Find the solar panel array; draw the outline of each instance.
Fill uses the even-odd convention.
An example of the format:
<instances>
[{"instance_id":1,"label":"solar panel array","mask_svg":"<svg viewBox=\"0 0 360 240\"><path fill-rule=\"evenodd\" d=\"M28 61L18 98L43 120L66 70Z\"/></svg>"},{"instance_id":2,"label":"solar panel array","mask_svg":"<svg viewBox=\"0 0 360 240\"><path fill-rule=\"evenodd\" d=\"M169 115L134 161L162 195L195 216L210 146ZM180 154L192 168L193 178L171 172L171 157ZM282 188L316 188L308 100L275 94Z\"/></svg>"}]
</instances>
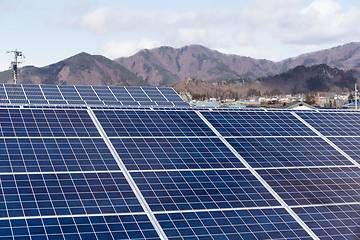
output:
<instances>
[{"instance_id":1,"label":"solar panel array","mask_svg":"<svg viewBox=\"0 0 360 240\"><path fill-rule=\"evenodd\" d=\"M177 95L170 89L148 88L70 86L4 85L0 90L0 95L17 101L7 102L0 106L0 235L2 239L237 239L356 239L360 237L360 135L355 127L360 124L359 113L352 111L305 111L216 109L174 108L165 105L147 106L149 102L180 102ZM28 102L37 99L48 103L34 105ZM64 104L53 104L49 101L64 101ZM130 102L134 104L124 106L123 102Z\"/></svg>"},{"instance_id":2,"label":"solar panel array","mask_svg":"<svg viewBox=\"0 0 360 240\"><path fill-rule=\"evenodd\" d=\"M109 86L90 86L50 85L44 85L22 84L17 85L11 84L0 84L0 104L17 104L40 105L80 105L103 106L127 106L138 107L142 106L149 107L153 106L172 107L185 107L190 105L183 101L175 91L171 88L159 87L160 88L151 87L131 87Z\"/></svg>"}]
</instances>

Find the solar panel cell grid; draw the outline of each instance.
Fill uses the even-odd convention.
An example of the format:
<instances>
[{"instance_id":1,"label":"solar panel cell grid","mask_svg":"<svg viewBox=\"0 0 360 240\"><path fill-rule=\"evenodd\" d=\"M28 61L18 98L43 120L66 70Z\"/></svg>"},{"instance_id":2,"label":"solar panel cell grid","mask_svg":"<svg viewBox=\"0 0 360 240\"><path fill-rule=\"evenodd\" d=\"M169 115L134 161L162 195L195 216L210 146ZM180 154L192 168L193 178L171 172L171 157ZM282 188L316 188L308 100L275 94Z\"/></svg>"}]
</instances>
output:
<instances>
[{"instance_id":1,"label":"solar panel cell grid","mask_svg":"<svg viewBox=\"0 0 360 240\"><path fill-rule=\"evenodd\" d=\"M0 109L1 137L66 137L99 137L100 135L90 117L85 110L78 110L32 109Z\"/></svg>"},{"instance_id":2,"label":"solar panel cell grid","mask_svg":"<svg viewBox=\"0 0 360 240\"><path fill-rule=\"evenodd\" d=\"M22 85L25 92L26 98L29 99L45 99L43 94L40 88L40 85L32 85L24 84Z\"/></svg>"},{"instance_id":3,"label":"solar panel cell grid","mask_svg":"<svg viewBox=\"0 0 360 240\"><path fill-rule=\"evenodd\" d=\"M100 100L105 101L117 101L117 99L115 98L113 94L108 87L104 88L106 87L98 88L100 87L93 87L93 88Z\"/></svg>"},{"instance_id":4,"label":"solar panel cell grid","mask_svg":"<svg viewBox=\"0 0 360 240\"><path fill-rule=\"evenodd\" d=\"M62 95L61 94L59 90L56 86L53 88L44 88L42 85L42 90L44 94L46 99L49 100L64 100Z\"/></svg>"},{"instance_id":5,"label":"solar panel cell grid","mask_svg":"<svg viewBox=\"0 0 360 240\"><path fill-rule=\"evenodd\" d=\"M319 113L311 112L302 112L296 114L298 115L312 126L318 131L325 136L360 136L358 129L360 128L360 116L358 113L348 112L323 112Z\"/></svg>"},{"instance_id":6,"label":"solar panel cell grid","mask_svg":"<svg viewBox=\"0 0 360 240\"><path fill-rule=\"evenodd\" d=\"M7 95L9 99L26 99L26 97L23 90L21 85L8 84L4 84L4 86L6 90Z\"/></svg>"},{"instance_id":7,"label":"solar panel cell grid","mask_svg":"<svg viewBox=\"0 0 360 240\"><path fill-rule=\"evenodd\" d=\"M19 217L63 215L96 214L126 213L133 212L142 212L143 210L125 178L121 172L110 172L108 173L67 173L45 174L30 174L0 175L0 207L0 217Z\"/></svg>"},{"instance_id":8,"label":"solar panel cell grid","mask_svg":"<svg viewBox=\"0 0 360 240\"><path fill-rule=\"evenodd\" d=\"M94 91L91 86L76 86L76 88L78 92L82 99L86 101L89 100L95 100L99 101L99 99Z\"/></svg>"},{"instance_id":9,"label":"solar panel cell grid","mask_svg":"<svg viewBox=\"0 0 360 240\"><path fill-rule=\"evenodd\" d=\"M247 170L206 170L202 171L198 171L166 171L144 172L132 172L131 174L151 209L154 211L168 211L185 210L208 209L231 208L277 206L280 204L275 199L255 177Z\"/></svg>"},{"instance_id":10,"label":"solar panel cell grid","mask_svg":"<svg viewBox=\"0 0 360 240\"><path fill-rule=\"evenodd\" d=\"M4 86L3 84L0 84L0 99L7 99L7 98Z\"/></svg>"},{"instance_id":11,"label":"solar panel cell grid","mask_svg":"<svg viewBox=\"0 0 360 240\"><path fill-rule=\"evenodd\" d=\"M297 137L275 138L269 137L267 138L227 138L227 140L242 157L254 168L284 167L315 166L354 165L320 137Z\"/></svg>"},{"instance_id":12,"label":"solar panel cell grid","mask_svg":"<svg viewBox=\"0 0 360 240\"><path fill-rule=\"evenodd\" d=\"M286 112L270 112L254 111L252 112L242 111L220 112L214 111L215 112L206 111L202 112L205 117L216 129L222 136L315 136L316 134L297 119L290 113Z\"/></svg>"},{"instance_id":13,"label":"solar panel cell grid","mask_svg":"<svg viewBox=\"0 0 360 240\"><path fill-rule=\"evenodd\" d=\"M47 100L29 100L29 103L32 104L44 105L48 105L49 104Z\"/></svg>"},{"instance_id":14,"label":"solar panel cell grid","mask_svg":"<svg viewBox=\"0 0 360 240\"><path fill-rule=\"evenodd\" d=\"M128 170L148 170L171 169L195 169L218 168L244 168L244 166L237 157L235 157L219 138L136 138L130 139L126 138L122 139L118 138L119 139L111 139L112 143Z\"/></svg>"},{"instance_id":15,"label":"solar panel cell grid","mask_svg":"<svg viewBox=\"0 0 360 240\"><path fill-rule=\"evenodd\" d=\"M85 239L89 240L110 239L146 239L155 240L160 239L146 215L119 215L110 215L108 216L71 217L43 218L22 219L0 220L0 237L5 240L22 239L30 239L43 240L52 239L62 239L81 240Z\"/></svg>"},{"instance_id":16,"label":"solar panel cell grid","mask_svg":"<svg viewBox=\"0 0 360 240\"><path fill-rule=\"evenodd\" d=\"M348 155L353 159L359 163L360 163L360 137L329 137L328 139L337 146Z\"/></svg>"},{"instance_id":17,"label":"solar panel cell grid","mask_svg":"<svg viewBox=\"0 0 360 240\"><path fill-rule=\"evenodd\" d=\"M143 88L144 91L147 95L152 101L167 101L167 99L155 88Z\"/></svg>"},{"instance_id":18,"label":"solar panel cell grid","mask_svg":"<svg viewBox=\"0 0 360 240\"><path fill-rule=\"evenodd\" d=\"M289 215L285 209L279 208L273 209L235 210L223 211L200 212L178 213L156 214L158 221L169 239L173 240L178 239L305 239L312 239L302 227Z\"/></svg>"},{"instance_id":19,"label":"solar panel cell grid","mask_svg":"<svg viewBox=\"0 0 360 240\"><path fill-rule=\"evenodd\" d=\"M183 101L177 93L171 88L158 88L161 93L165 96L168 101L179 102L183 102Z\"/></svg>"},{"instance_id":20,"label":"solar panel cell grid","mask_svg":"<svg viewBox=\"0 0 360 240\"><path fill-rule=\"evenodd\" d=\"M173 136L215 136L212 130L197 116L195 112L191 111L148 111L140 110L136 111L130 110L116 110L112 111L108 110L100 111L102 110L95 110L94 112L106 133L110 137L140 137Z\"/></svg>"},{"instance_id":21,"label":"solar panel cell grid","mask_svg":"<svg viewBox=\"0 0 360 240\"><path fill-rule=\"evenodd\" d=\"M115 160L106 145L103 139L97 138L90 139L88 138L81 139L77 138L71 138L67 139L61 138L17 138L7 138L5 139L0 139L0 172L4 173L9 172L45 172L84 171L95 171L120 170Z\"/></svg>"},{"instance_id":22,"label":"solar panel cell grid","mask_svg":"<svg viewBox=\"0 0 360 240\"><path fill-rule=\"evenodd\" d=\"M351 205L338 205L320 206L297 208L292 208L295 212L312 230L320 239L332 239L336 240L355 239L360 239L360 205L356 204Z\"/></svg>"},{"instance_id":23,"label":"solar panel cell grid","mask_svg":"<svg viewBox=\"0 0 360 240\"><path fill-rule=\"evenodd\" d=\"M76 90L74 86L60 85L62 86L58 86L61 93L64 98L64 100L82 100L80 96Z\"/></svg>"},{"instance_id":24,"label":"solar panel cell grid","mask_svg":"<svg viewBox=\"0 0 360 240\"><path fill-rule=\"evenodd\" d=\"M279 195L289 206L301 205L347 203L360 202L360 169L357 167L333 167L331 168L310 168L288 169L272 169L256 170L261 176Z\"/></svg>"},{"instance_id":25,"label":"solar panel cell grid","mask_svg":"<svg viewBox=\"0 0 360 240\"><path fill-rule=\"evenodd\" d=\"M29 100L23 99L10 99L10 103L13 104L29 104Z\"/></svg>"}]
</instances>

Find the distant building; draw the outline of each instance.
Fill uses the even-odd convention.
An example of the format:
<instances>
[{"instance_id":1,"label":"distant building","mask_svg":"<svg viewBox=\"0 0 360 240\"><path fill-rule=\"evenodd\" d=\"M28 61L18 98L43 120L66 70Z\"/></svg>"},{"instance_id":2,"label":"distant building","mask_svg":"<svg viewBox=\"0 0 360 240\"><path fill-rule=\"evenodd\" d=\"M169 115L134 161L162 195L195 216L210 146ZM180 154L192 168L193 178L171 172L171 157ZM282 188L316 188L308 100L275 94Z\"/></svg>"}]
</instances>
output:
<instances>
[{"instance_id":1,"label":"distant building","mask_svg":"<svg viewBox=\"0 0 360 240\"><path fill-rule=\"evenodd\" d=\"M348 109L355 109L355 101L352 101L352 102L344 104L345 105L341 105L341 108ZM360 101L358 101L357 104L357 108L360 109Z\"/></svg>"},{"instance_id":2,"label":"distant building","mask_svg":"<svg viewBox=\"0 0 360 240\"><path fill-rule=\"evenodd\" d=\"M310 105L304 102L300 101L295 101L297 102L293 102L282 107L281 108L281 109L285 109L300 110L309 110L318 109L318 107Z\"/></svg>"}]
</instances>

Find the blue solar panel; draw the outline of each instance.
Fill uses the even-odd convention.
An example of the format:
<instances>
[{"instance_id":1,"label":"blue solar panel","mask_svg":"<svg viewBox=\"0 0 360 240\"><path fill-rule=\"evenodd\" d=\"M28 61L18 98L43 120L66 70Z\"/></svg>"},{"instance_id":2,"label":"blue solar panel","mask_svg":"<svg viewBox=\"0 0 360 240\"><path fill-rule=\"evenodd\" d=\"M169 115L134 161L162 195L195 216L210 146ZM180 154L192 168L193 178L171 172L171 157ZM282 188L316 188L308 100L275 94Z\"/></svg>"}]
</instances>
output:
<instances>
[{"instance_id":1,"label":"blue solar panel","mask_svg":"<svg viewBox=\"0 0 360 240\"><path fill-rule=\"evenodd\" d=\"M99 99L94 91L91 86L76 86L76 88L79 94L83 100L88 101L100 101L100 99Z\"/></svg>"},{"instance_id":2,"label":"blue solar panel","mask_svg":"<svg viewBox=\"0 0 360 240\"><path fill-rule=\"evenodd\" d=\"M29 100L23 99L10 99L10 103L13 104L29 104Z\"/></svg>"},{"instance_id":3,"label":"blue solar panel","mask_svg":"<svg viewBox=\"0 0 360 240\"><path fill-rule=\"evenodd\" d=\"M140 101L138 102L140 106L145 107L157 106L158 105L154 102L149 101L143 102L144 101Z\"/></svg>"},{"instance_id":4,"label":"blue solar panel","mask_svg":"<svg viewBox=\"0 0 360 240\"><path fill-rule=\"evenodd\" d=\"M70 105L86 105L85 101L79 100L67 100L67 103Z\"/></svg>"},{"instance_id":5,"label":"blue solar panel","mask_svg":"<svg viewBox=\"0 0 360 240\"><path fill-rule=\"evenodd\" d=\"M289 206L297 205L301 205L347 203L360 202L360 169L357 167L334 167L330 168L309 168L287 169L272 169L256 170Z\"/></svg>"},{"instance_id":6,"label":"blue solar panel","mask_svg":"<svg viewBox=\"0 0 360 240\"><path fill-rule=\"evenodd\" d=\"M44 105L48 105L49 104L47 100L28 100L29 102L29 104L33 104Z\"/></svg>"},{"instance_id":7,"label":"blue solar panel","mask_svg":"<svg viewBox=\"0 0 360 240\"><path fill-rule=\"evenodd\" d=\"M324 136L360 136L358 129L360 128L360 116L358 113L348 112L319 112L321 113L313 112L302 112L298 113L295 113L307 122Z\"/></svg>"},{"instance_id":8,"label":"blue solar panel","mask_svg":"<svg viewBox=\"0 0 360 240\"><path fill-rule=\"evenodd\" d=\"M0 236L2 240L25 239L35 239L39 240L56 239L82 240L117 239L141 239L160 240L160 239L147 216L143 214L144 215L116 215L98 216L76 217L64 217L42 218L17 219L5 220L0 220Z\"/></svg>"},{"instance_id":9,"label":"blue solar panel","mask_svg":"<svg viewBox=\"0 0 360 240\"><path fill-rule=\"evenodd\" d=\"M6 92L5 91L4 84L0 84L0 99L3 99L1 100L6 99L7 99Z\"/></svg>"},{"instance_id":10,"label":"blue solar panel","mask_svg":"<svg viewBox=\"0 0 360 240\"><path fill-rule=\"evenodd\" d=\"M39 99L45 99L43 94L40 88L40 85L26 84L24 84L22 85L25 92L26 98L30 100Z\"/></svg>"},{"instance_id":11,"label":"blue solar panel","mask_svg":"<svg viewBox=\"0 0 360 240\"><path fill-rule=\"evenodd\" d=\"M356 130L358 113L337 111L281 111L257 109L192 109L172 88L84 86L13 85L0 85L0 103L13 105L0 107L0 236L5 239L162 239L162 229L169 239L309 239L314 233L321 238L346 239L357 236L360 197L360 137ZM314 128L326 137L317 134Z\"/></svg>"},{"instance_id":12,"label":"blue solar panel","mask_svg":"<svg viewBox=\"0 0 360 240\"><path fill-rule=\"evenodd\" d=\"M140 101L147 102L145 101L151 102L151 101L145 93L140 87L126 87L127 91L128 91L135 101L137 101L142 102Z\"/></svg>"},{"instance_id":13,"label":"blue solar panel","mask_svg":"<svg viewBox=\"0 0 360 240\"><path fill-rule=\"evenodd\" d=\"M78 100L82 100L80 96L75 87L76 86L62 85L60 86L58 86L61 93L64 99L64 100L73 101Z\"/></svg>"},{"instance_id":14,"label":"blue solar panel","mask_svg":"<svg viewBox=\"0 0 360 240\"><path fill-rule=\"evenodd\" d=\"M97 138L49 138L6 138L0 140L0 173L13 172L51 172L55 171L59 172L74 171L97 171L120 170L116 162L105 143L103 139Z\"/></svg>"},{"instance_id":15,"label":"blue solar panel","mask_svg":"<svg viewBox=\"0 0 360 240\"><path fill-rule=\"evenodd\" d=\"M139 106L141 105L137 102L129 100L125 101L123 100L125 99L121 99L121 101L122 105L127 106Z\"/></svg>"},{"instance_id":16,"label":"blue solar panel","mask_svg":"<svg viewBox=\"0 0 360 240\"><path fill-rule=\"evenodd\" d=\"M239 210L192 212L160 214L155 214L169 240L182 239L305 239L309 240L312 239L305 230L301 227L297 221L292 218L287 211L281 208L273 209L261 209Z\"/></svg>"},{"instance_id":17,"label":"blue solar panel","mask_svg":"<svg viewBox=\"0 0 360 240\"><path fill-rule=\"evenodd\" d=\"M117 101L110 101L107 100L103 101L105 105L110 106L122 106L122 103Z\"/></svg>"},{"instance_id":18,"label":"blue solar panel","mask_svg":"<svg viewBox=\"0 0 360 240\"><path fill-rule=\"evenodd\" d=\"M95 110L94 112L106 133L110 137L124 137L129 136L133 137L142 136L207 136L216 136L213 132L201 119L194 111L162 111L140 110L113 110L115 111L107 110Z\"/></svg>"},{"instance_id":19,"label":"blue solar panel","mask_svg":"<svg viewBox=\"0 0 360 240\"><path fill-rule=\"evenodd\" d=\"M163 94L161 95L165 96L168 101L177 102L183 102L183 101L179 95L173 90L175 89L170 88L166 88L162 87L157 89Z\"/></svg>"},{"instance_id":20,"label":"blue solar panel","mask_svg":"<svg viewBox=\"0 0 360 240\"><path fill-rule=\"evenodd\" d=\"M68 103L64 100L48 100L48 103L52 105L65 105Z\"/></svg>"},{"instance_id":21,"label":"blue solar panel","mask_svg":"<svg viewBox=\"0 0 360 240\"><path fill-rule=\"evenodd\" d=\"M43 93L44 93L46 99L51 100L64 100L60 92L59 88L55 85L40 85L41 88Z\"/></svg>"},{"instance_id":22,"label":"blue solar panel","mask_svg":"<svg viewBox=\"0 0 360 240\"><path fill-rule=\"evenodd\" d=\"M272 206L280 206L278 202L252 174L247 170L207 170L199 171L166 171L144 172L132 172L131 174L151 209L154 211L165 211L188 210L207 209L257 207Z\"/></svg>"},{"instance_id":23,"label":"blue solar panel","mask_svg":"<svg viewBox=\"0 0 360 240\"><path fill-rule=\"evenodd\" d=\"M360 163L360 137L329 137L328 139L337 146L349 156L353 159L359 163Z\"/></svg>"},{"instance_id":24,"label":"blue solar panel","mask_svg":"<svg viewBox=\"0 0 360 240\"><path fill-rule=\"evenodd\" d=\"M112 143L128 170L142 170L177 169L195 169L218 168L244 168L244 165L231 152L218 138L135 138L131 139L127 138L111 139Z\"/></svg>"},{"instance_id":25,"label":"blue solar panel","mask_svg":"<svg viewBox=\"0 0 360 240\"><path fill-rule=\"evenodd\" d=\"M143 210L131 188L122 173L118 172L96 173L78 173L30 174L0 175L0 190L1 194L0 199L0 217L18 217L68 215L99 214L142 212Z\"/></svg>"},{"instance_id":26,"label":"blue solar panel","mask_svg":"<svg viewBox=\"0 0 360 240\"><path fill-rule=\"evenodd\" d=\"M168 102L160 101L156 101L156 105L159 106L173 107L174 106L173 102Z\"/></svg>"},{"instance_id":27,"label":"blue solar panel","mask_svg":"<svg viewBox=\"0 0 360 240\"><path fill-rule=\"evenodd\" d=\"M336 240L355 239L360 239L360 204L353 204L351 205L333 205L313 206L298 208L294 208L295 213L307 224L320 239L332 239Z\"/></svg>"},{"instance_id":28,"label":"blue solar panel","mask_svg":"<svg viewBox=\"0 0 360 240\"><path fill-rule=\"evenodd\" d=\"M112 103L110 105L139 106L159 106L172 107L173 105L184 106L189 106L189 104L185 102L171 89L164 90L166 94L175 95L170 102L158 88L148 87L139 87L99 86L90 86L50 85L20 84L16 85L12 84L1 84L0 91L0 100L5 100L12 99L11 104L20 104L24 105L33 104L44 104L42 105L55 104L84 105L104 105L103 101ZM49 102L44 101L42 102L34 100L49 100ZM53 100L66 101L60 103Z\"/></svg>"},{"instance_id":29,"label":"blue solar panel","mask_svg":"<svg viewBox=\"0 0 360 240\"><path fill-rule=\"evenodd\" d=\"M151 101L155 101L166 102L167 100L157 88L150 87L146 88L147 87L142 87L143 90L146 94L151 100Z\"/></svg>"},{"instance_id":30,"label":"blue solar panel","mask_svg":"<svg viewBox=\"0 0 360 240\"><path fill-rule=\"evenodd\" d=\"M93 88L100 100L105 101L113 102L117 102L117 100L113 94L107 86L93 86Z\"/></svg>"},{"instance_id":31,"label":"blue solar panel","mask_svg":"<svg viewBox=\"0 0 360 240\"><path fill-rule=\"evenodd\" d=\"M266 167L289 167L312 166L323 166L346 165L352 165L352 163L320 137L285 137L279 137L277 138L270 137L266 138L228 138L227 140L244 159L254 168Z\"/></svg>"},{"instance_id":32,"label":"blue solar panel","mask_svg":"<svg viewBox=\"0 0 360 240\"><path fill-rule=\"evenodd\" d=\"M8 97L10 99L26 99L26 97L23 90L21 85L8 84L4 84L5 89Z\"/></svg>"},{"instance_id":33,"label":"blue solar panel","mask_svg":"<svg viewBox=\"0 0 360 240\"><path fill-rule=\"evenodd\" d=\"M204 111L202 113L205 117L216 129L222 136L312 136L316 135L311 129L307 127L289 112L281 112L243 111L218 112L214 111Z\"/></svg>"},{"instance_id":34,"label":"blue solar panel","mask_svg":"<svg viewBox=\"0 0 360 240\"><path fill-rule=\"evenodd\" d=\"M125 88L126 87L119 87L111 86L109 87L112 92L116 98L120 101L134 101L134 100ZM128 99L129 100L124 100L124 99Z\"/></svg>"},{"instance_id":35,"label":"blue solar panel","mask_svg":"<svg viewBox=\"0 0 360 240\"><path fill-rule=\"evenodd\" d=\"M87 112L84 110L65 110L43 109L0 109L0 118L1 128L0 137L68 137L100 137L99 133Z\"/></svg>"}]
</instances>

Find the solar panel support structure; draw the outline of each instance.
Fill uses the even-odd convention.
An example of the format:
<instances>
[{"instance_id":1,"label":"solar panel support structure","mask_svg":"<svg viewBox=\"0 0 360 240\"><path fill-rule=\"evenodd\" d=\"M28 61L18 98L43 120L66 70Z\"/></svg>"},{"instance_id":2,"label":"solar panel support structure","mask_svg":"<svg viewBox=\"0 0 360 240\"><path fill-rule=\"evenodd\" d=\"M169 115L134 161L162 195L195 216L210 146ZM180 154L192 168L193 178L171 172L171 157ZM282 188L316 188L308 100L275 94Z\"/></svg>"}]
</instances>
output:
<instances>
[{"instance_id":1,"label":"solar panel support structure","mask_svg":"<svg viewBox=\"0 0 360 240\"><path fill-rule=\"evenodd\" d=\"M134 193L144 210L159 236L162 240L168 240L168 239L165 233L157 220L150 207L147 203L140 190L137 186L134 180L131 175L127 170L126 167L120 158L118 154L101 125L94 113L92 109L88 106L88 112L90 116L90 117L94 123L104 141L108 147L108 148L118 164L121 170L121 171L132 189Z\"/></svg>"},{"instance_id":2,"label":"solar panel support structure","mask_svg":"<svg viewBox=\"0 0 360 240\"><path fill-rule=\"evenodd\" d=\"M317 236L305 223L291 208L272 188L256 171L256 170L252 168L248 162L243 159L243 158L231 145L215 128L199 111L195 111L197 114L209 127L220 139L230 150L243 164L261 183L270 193L281 205L300 225L313 239L318 240L320 239Z\"/></svg>"}]
</instances>

